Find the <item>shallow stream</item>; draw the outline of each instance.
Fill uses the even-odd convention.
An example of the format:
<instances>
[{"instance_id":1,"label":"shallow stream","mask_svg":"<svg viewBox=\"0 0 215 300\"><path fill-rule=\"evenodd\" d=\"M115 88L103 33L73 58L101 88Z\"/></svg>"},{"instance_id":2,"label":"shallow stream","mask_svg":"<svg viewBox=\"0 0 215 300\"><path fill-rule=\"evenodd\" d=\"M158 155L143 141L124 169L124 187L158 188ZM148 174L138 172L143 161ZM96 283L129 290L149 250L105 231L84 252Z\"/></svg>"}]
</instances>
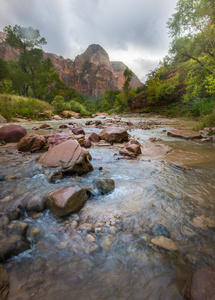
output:
<instances>
[{"instance_id":1,"label":"shallow stream","mask_svg":"<svg viewBox=\"0 0 215 300\"><path fill-rule=\"evenodd\" d=\"M12 148L6 153L0 149L1 172L6 176L11 176L11 180L0 182L0 201L1 211L16 203L20 203L26 198L37 194L42 195L60 187L78 184L84 187L90 186L95 178L112 178L115 182L115 190L106 195L94 195L77 214L72 214L66 218L57 218L47 210L42 214L35 216L22 216L31 228L36 227L40 229L39 239L32 240L31 249L11 259L4 265L8 273L10 281L10 292L7 300L48 299L52 300L73 299L105 300L124 299L182 299L186 283L193 269L204 266L215 268L215 230L211 228L204 229L195 227L192 221L196 216L204 215L213 219L215 215L215 148L213 144L168 137L165 130L175 127L190 127L191 123L174 120L170 120L154 117L151 121L157 123L151 130L134 129L128 130L132 138L138 139L142 143L152 137L162 138L162 143L171 146L174 150L162 158L155 158L142 155L135 159L121 159L118 148L114 146L104 147L93 147L89 149L92 159L94 171L82 176L71 175L54 184L48 182L47 177L35 163L35 158L40 154L23 154L14 152ZM159 234L159 230L165 228L179 249L177 253L153 247L149 240ZM79 224L91 223L96 231L90 234L93 238L89 239L89 233L70 226L75 219ZM75 120L85 128L86 133L98 132L102 129L83 126L86 120ZM123 120L136 123L151 120L141 118L128 118ZM65 121L50 121L54 131ZM32 126L42 122L26 123L21 125L30 131ZM179 165L187 165L187 169L180 168Z\"/></svg>"}]
</instances>

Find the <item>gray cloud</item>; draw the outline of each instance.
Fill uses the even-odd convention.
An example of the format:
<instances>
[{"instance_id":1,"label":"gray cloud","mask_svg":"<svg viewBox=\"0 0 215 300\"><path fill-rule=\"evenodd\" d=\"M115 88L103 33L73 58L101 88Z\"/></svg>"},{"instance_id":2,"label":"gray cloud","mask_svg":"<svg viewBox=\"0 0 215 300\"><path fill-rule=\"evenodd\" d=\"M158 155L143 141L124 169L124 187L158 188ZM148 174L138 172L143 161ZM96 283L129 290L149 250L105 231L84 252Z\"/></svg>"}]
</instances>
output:
<instances>
[{"instance_id":1,"label":"gray cloud","mask_svg":"<svg viewBox=\"0 0 215 300\"><path fill-rule=\"evenodd\" d=\"M95 43L100 44L108 53L112 53L116 59L119 52L119 60L123 51L124 63L128 64L130 68L134 67L138 76L142 79L148 71L147 68L155 65L168 51L169 40L166 26L166 22L173 12L176 6L177 0L88 0L13 0L1 0L0 23L0 31L7 25L12 25L31 26L40 30L41 36L45 37L48 43L43 50L67 57L73 58L78 54L82 53L90 44ZM130 50L135 48L135 52Z\"/></svg>"}]
</instances>

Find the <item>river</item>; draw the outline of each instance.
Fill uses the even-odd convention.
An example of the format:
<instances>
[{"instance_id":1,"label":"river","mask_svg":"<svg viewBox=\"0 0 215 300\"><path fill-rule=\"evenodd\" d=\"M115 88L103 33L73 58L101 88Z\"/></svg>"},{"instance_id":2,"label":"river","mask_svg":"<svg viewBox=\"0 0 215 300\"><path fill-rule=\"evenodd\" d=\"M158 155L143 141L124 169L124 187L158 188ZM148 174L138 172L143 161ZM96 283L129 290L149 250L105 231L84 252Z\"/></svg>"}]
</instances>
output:
<instances>
[{"instance_id":1,"label":"river","mask_svg":"<svg viewBox=\"0 0 215 300\"><path fill-rule=\"evenodd\" d=\"M73 299L105 300L124 299L154 299L182 299L186 285L192 271L203 266L215 268L215 254L214 249L215 241L214 228L200 228L193 223L194 218L203 215L213 219L215 214L215 148L213 144L192 140L185 140L168 136L166 131L174 127L192 128L193 124L187 121L157 117L127 117L120 119L137 124L142 121L154 124L150 129L128 129L129 135L144 144L151 136L162 139L161 143L172 147L173 151L162 157L142 154L135 159L121 159L118 146L89 147L94 171L82 176L70 175L54 184L48 182L46 173L42 173L34 161L39 154L21 154L13 151L13 147L5 153L0 146L1 173L11 179L0 183L0 199L1 211L15 203L19 203L35 194L44 195L53 189L74 184L78 184L85 187L90 186L95 178L112 178L115 182L115 188L111 193L104 195L94 194L77 214L72 214L66 218L55 217L47 210L36 216L23 215L23 220L28 223L29 229L37 227L40 232L39 238L31 241L31 248L7 261L4 265L8 273L10 281L10 292L7 300L48 299L52 300ZM151 238L166 230L172 239L180 251L168 251L152 245ZM94 232L89 234L71 226L75 219L80 224L87 223L93 226ZM74 121L84 127L86 133L100 132L100 129L84 125L87 119L78 119ZM26 122L21 124L31 133L33 125L39 125L45 122ZM64 121L48 121L55 131ZM42 130L39 134L47 134ZM101 119L103 123L108 121Z\"/></svg>"}]
</instances>

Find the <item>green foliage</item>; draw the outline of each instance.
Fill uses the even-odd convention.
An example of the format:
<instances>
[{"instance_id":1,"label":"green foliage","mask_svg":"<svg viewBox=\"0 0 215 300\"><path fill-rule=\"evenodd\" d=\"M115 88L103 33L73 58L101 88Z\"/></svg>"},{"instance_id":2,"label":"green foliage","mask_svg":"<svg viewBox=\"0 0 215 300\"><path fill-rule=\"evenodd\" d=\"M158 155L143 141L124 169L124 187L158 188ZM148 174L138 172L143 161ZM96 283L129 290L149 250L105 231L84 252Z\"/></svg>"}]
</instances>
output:
<instances>
[{"instance_id":1,"label":"green foliage","mask_svg":"<svg viewBox=\"0 0 215 300\"><path fill-rule=\"evenodd\" d=\"M89 113L86 109L84 105L80 104L80 103L73 100L69 102L71 103L70 104L71 110L81 114L81 116L89 115Z\"/></svg>"},{"instance_id":2,"label":"green foliage","mask_svg":"<svg viewBox=\"0 0 215 300\"><path fill-rule=\"evenodd\" d=\"M65 105L64 98L62 96L58 95L56 97L55 95L54 101L53 99L52 105L54 108L55 113L59 113L63 111L64 109L65 111Z\"/></svg>"},{"instance_id":3,"label":"green foliage","mask_svg":"<svg viewBox=\"0 0 215 300\"><path fill-rule=\"evenodd\" d=\"M12 95L0 94L0 114L4 117L9 121L15 116L19 117L23 117L31 119L36 119L34 120L40 119L39 114L39 113L43 113L48 110L51 110L51 106L45 102L32 98L19 97L19 96Z\"/></svg>"}]
</instances>

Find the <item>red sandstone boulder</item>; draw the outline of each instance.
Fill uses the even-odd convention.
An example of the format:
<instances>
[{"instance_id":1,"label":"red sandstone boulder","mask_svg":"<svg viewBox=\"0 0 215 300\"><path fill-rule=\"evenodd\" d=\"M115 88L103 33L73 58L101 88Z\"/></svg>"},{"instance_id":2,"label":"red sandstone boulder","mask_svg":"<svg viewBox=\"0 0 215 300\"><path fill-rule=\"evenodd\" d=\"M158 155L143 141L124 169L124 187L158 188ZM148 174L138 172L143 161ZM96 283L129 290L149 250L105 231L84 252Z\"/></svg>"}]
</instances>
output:
<instances>
[{"instance_id":1,"label":"red sandstone boulder","mask_svg":"<svg viewBox=\"0 0 215 300\"><path fill-rule=\"evenodd\" d=\"M69 134L63 133L54 133L56 134L49 135L47 139L47 143L49 147L51 147L59 144L64 142L68 140L73 140L73 137L68 135Z\"/></svg>"},{"instance_id":2,"label":"red sandstone boulder","mask_svg":"<svg viewBox=\"0 0 215 300\"><path fill-rule=\"evenodd\" d=\"M7 142L5 143L15 142L19 142L19 140L27 134L27 133L26 129L19 125L11 124L10 125L6 125L0 128L0 140Z\"/></svg>"},{"instance_id":3,"label":"red sandstone boulder","mask_svg":"<svg viewBox=\"0 0 215 300\"><path fill-rule=\"evenodd\" d=\"M45 153L41 155L35 160L44 167L52 168L56 168L60 169L64 171L72 172L80 174L84 174L89 172L93 170L93 167L89 160L92 159L88 151L82 148L76 140L69 140L62 143L50 149Z\"/></svg>"},{"instance_id":4,"label":"red sandstone boulder","mask_svg":"<svg viewBox=\"0 0 215 300\"><path fill-rule=\"evenodd\" d=\"M95 132L91 133L91 135L89 136L89 140L93 142L94 143L96 143L100 141L100 136L96 133Z\"/></svg>"},{"instance_id":5,"label":"red sandstone boulder","mask_svg":"<svg viewBox=\"0 0 215 300\"><path fill-rule=\"evenodd\" d=\"M196 300L211 299L215 299L215 269L208 268L204 267L206 268L201 268L195 271L190 282L189 283L186 293L186 299Z\"/></svg>"},{"instance_id":6,"label":"red sandstone boulder","mask_svg":"<svg viewBox=\"0 0 215 300\"><path fill-rule=\"evenodd\" d=\"M105 140L109 142L117 142L121 143L127 141L128 139L128 135L127 131L123 128L119 127L108 127L101 131L99 135L102 140Z\"/></svg>"},{"instance_id":7,"label":"red sandstone boulder","mask_svg":"<svg viewBox=\"0 0 215 300\"><path fill-rule=\"evenodd\" d=\"M125 148L122 149L118 152L122 155L133 157L136 157L142 153L141 150L140 143L138 141L134 140L130 140L129 142L125 144Z\"/></svg>"},{"instance_id":8,"label":"red sandstone boulder","mask_svg":"<svg viewBox=\"0 0 215 300\"><path fill-rule=\"evenodd\" d=\"M85 133L82 127L76 127L78 128L73 128L71 129L74 135L81 135L79 134L85 135Z\"/></svg>"},{"instance_id":9,"label":"red sandstone boulder","mask_svg":"<svg viewBox=\"0 0 215 300\"><path fill-rule=\"evenodd\" d=\"M28 133L20 140L17 146L17 147L19 151L28 152L28 151L33 152L43 149L43 148L46 144L46 140L43 136L35 134L36 133Z\"/></svg>"},{"instance_id":10,"label":"red sandstone boulder","mask_svg":"<svg viewBox=\"0 0 215 300\"><path fill-rule=\"evenodd\" d=\"M167 135L174 137L177 137L185 139L199 139L201 138L201 134L197 132L191 130L181 129L173 129L169 131L168 130Z\"/></svg>"},{"instance_id":11,"label":"red sandstone boulder","mask_svg":"<svg viewBox=\"0 0 215 300\"><path fill-rule=\"evenodd\" d=\"M80 210L84 205L88 198L87 195L86 190L81 187L77 185L73 185L73 186L64 187L54 191L47 196L46 199L46 203L47 207L51 210L52 213L60 217L65 216L73 212Z\"/></svg>"}]
</instances>

